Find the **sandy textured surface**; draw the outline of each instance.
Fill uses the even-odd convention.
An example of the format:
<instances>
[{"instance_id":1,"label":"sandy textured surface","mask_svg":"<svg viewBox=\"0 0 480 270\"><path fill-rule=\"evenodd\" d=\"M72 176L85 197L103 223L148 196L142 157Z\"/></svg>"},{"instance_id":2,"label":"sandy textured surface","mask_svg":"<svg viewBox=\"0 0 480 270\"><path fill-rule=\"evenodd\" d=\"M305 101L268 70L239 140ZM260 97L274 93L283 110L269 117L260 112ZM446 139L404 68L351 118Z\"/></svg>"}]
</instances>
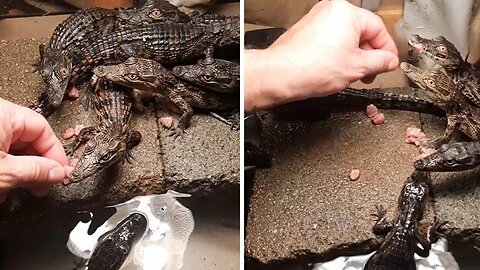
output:
<instances>
[{"instance_id":1,"label":"sandy textured surface","mask_svg":"<svg viewBox=\"0 0 480 270\"><path fill-rule=\"evenodd\" d=\"M375 204L384 204L392 215L402 185L413 170L412 164L417 153L414 147L403 142L405 129L418 123L418 114L406 112L388 111L386 115L386 123L375 127L363 113L338 114L328 121L316 123L308 126L299 124L267 122L264 135L266 146L274 158L272 168L258 172L251 204L251 210L248 222L246 248L247 255L262 262L289 259L315 254L322 259L331 258L344 252L355 250L361 252L371 248L373 220L370 215L374 210ZM361 173L360 179L354 182L347 179L347 174L352 169L359 169Z\"/></svg>"}]
</instances>

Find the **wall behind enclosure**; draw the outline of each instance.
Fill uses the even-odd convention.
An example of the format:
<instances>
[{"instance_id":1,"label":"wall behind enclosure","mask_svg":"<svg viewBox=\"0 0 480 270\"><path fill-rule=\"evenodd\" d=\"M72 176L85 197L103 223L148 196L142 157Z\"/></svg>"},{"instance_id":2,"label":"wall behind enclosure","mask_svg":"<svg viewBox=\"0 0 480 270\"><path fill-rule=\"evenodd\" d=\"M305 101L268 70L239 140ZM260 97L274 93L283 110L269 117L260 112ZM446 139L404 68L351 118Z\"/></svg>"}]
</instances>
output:
<instances>
[{"instance_id":1,"label":"wall behind enclosure","mask_svg":"<svg viewBox=\"0 0 480 270\"><path fill-rule=\"evenodd\" d=\"M283 27L288 28L296 22L314 6L319 0L245 0L245 22L248 23L265 25L277 27Z\"/></svg>"},{"instance_id":2,"label":"wall behind enclosure","mask_svg":"<svg viewBox=\"0 0 480 270\"><path fill-rule=\"evenodd\" d=\"M400 36L408 36L412 34L418 34L427 38L432 38L439 35L443 35L449 40L456 45L457 49L465 56L467 51L468 31L468 27L471 15L473 0L437 1L439 0L406 0L404 8L404 21L397 26L397 34Z\"/></svg>"}]
</instances>

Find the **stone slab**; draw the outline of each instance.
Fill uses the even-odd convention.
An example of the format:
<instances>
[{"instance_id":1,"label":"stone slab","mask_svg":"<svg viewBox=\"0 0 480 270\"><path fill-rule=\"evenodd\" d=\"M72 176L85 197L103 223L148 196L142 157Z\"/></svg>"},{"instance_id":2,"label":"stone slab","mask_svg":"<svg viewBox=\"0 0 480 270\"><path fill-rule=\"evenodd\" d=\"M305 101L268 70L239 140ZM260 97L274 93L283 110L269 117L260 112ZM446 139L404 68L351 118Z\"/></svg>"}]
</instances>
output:
<instances>
[{"instance_id":1,"label":"stone slab","mask_svg":"<svg viewBox=\"0 0 480 270\"><path fill-rule=\"evenodd\" d=\"M414 146L405 144L404 140L406 128L413 126L420 126L419 113L383 110L387 121L382 125L374 126L362 112L338 114L326 121L307 124L289 122L283 123L268 120L262 136L266 150L273 156L273 166L269 169L257 171L247 225L245 250L247 258L257 267L269 265L274 268L287 263L298 262L309 263L331 259L337 256L366 253L376 248L378 244L375 237L371 231L374 221L371 215L376 204L384 204L387 208L389 217L393 216L399 193L404 182L413 170L412 164L419 151ZM398 72L385 75L373 87L383 87L398 86L403 80ZM361 173L360 179L354 183L346 178L348 173L353 168L360 169Z\"/></svg>"},{"instance_id":2,"label":"stone slab","mask_svg":"<svg viewBox=\"0 0 480 270\"><path fill-rule=\"evenodd\" d=\"M200 190L207 191L211 191L217 188L228 186L239 186L240 182L240 169L239 164L240 156L239 152L240 144L240 140L239 131L231 129L229 126L207 115L194 115L191 122L191 126L187 129L186 133L176 139L172 137L168 136L168 130L160 128L160 142L163 154L165 183L167 189L175 187L179 190L190 192ZM159 117L171 115L160 110ZM177 122L179 116L174 116Z\"/></svg>"},{"instance_id":3,"label":"stone slab","mask_svg":"<svg viewBox=\"0 0 480 270\"><path fill-rule=\"evenodd\" d=\"M418 114L406 112L386 111L387 122L381 126L373 126L363 113L354 113L340 114L325 122L316 123L310 126L281 123L268 122L264 135L266 147L273 157L273 165L271 169L258 172L251 204L251 209L247 227L246 254L264 263L307 256L318 259L332 258L355 247L357 253L373 248L371 228L373 224L371 216L375 204L386 204L390 215L394 211L401 186L413 170L412 163L418 151L412 146L404 143L405 128L418 124ZM347 173L354 168L360 169L362 175L357 182L347 180Z\"/></svg>"}]
</instances>

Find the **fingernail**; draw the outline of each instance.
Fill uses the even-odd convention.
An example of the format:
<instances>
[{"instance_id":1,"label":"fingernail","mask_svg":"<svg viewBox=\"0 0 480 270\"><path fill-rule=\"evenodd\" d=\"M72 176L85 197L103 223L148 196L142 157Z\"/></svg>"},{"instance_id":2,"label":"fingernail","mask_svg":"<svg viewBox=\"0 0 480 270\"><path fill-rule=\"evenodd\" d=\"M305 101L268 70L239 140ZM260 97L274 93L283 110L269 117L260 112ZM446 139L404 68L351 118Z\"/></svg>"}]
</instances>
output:
<instances>
[{"instance_id":1,"label":"fingernail","mask_svg":"<svg viewBox=\"0 0 480 270\"><path fill-rule=\"evenodd\" d=\"M393 70L397 68L399 65L399 61L398 57L395 56L395 57L390 60L388 67L389 70Z\"/></svg>"},{"instance_id":2,"label":"fingernail","mask_svg":"<svg viewBox=\"0 0 480 270\"><path fill-rule=\"evenodd\" d=\"M64 168L60 166L57 166L50 169L48 175L48 180L54 182L59 182L65 179L65 170Z\"/></svg>"}]
</instances>

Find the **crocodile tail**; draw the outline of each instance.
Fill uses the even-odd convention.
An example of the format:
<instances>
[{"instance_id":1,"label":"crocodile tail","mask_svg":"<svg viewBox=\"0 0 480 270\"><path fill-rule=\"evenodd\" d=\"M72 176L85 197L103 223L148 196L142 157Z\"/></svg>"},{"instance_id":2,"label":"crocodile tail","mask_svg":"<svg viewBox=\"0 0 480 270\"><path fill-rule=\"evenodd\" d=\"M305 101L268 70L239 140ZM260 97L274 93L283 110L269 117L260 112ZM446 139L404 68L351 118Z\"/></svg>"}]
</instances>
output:
<instances>
[{"instance_id":1,"label":"crocodile tail","mask_svg":"<svg viewBox=\"0 0 480 270\"><path fill-rule=\"evenodd\" d=\"M363 108L370 104L372 104L381 109L392 109L418 112L423 113L427 113L441 116L445 115L445 111L441 108L432 102L427 100L407 95L377 91L369 89L358 89L348 88L336 95L340 103L352 103L352 106L364 106Z\"/></svg>"}]
</instances>

